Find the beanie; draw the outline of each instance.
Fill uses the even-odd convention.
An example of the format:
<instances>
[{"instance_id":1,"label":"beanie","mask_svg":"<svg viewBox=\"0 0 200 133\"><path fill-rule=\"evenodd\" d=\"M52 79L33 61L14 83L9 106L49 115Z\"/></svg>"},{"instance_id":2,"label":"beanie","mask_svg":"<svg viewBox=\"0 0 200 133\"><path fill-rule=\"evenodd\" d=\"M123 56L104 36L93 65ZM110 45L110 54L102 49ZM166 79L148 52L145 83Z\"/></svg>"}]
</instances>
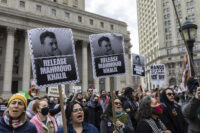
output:
<instances>
[{"instance_id":1,"label":"beanie","mask_svg":"<svg viewBox=\"0 0 200 133\"><path fill-rule=\"evenodd\" d=\"M18 99L22 101L23 101L23 102L25 106L25 110L27 107L27 100L24 95L20 94L21 93L17 93L15 94L10 98L8 102L8 107L9 105L10 104L12 100L17 99Z\"/></svg>"}]
</instances>

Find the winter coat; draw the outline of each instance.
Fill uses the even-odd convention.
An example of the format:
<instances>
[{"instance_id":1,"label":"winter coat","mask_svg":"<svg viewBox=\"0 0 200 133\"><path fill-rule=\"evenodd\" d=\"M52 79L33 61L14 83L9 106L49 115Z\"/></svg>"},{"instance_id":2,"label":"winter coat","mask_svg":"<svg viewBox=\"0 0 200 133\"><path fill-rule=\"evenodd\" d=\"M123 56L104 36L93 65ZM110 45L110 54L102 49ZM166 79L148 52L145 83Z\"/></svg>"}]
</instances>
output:
<instances>
[{"instance_id":1,"label":"winter coat","mask_svg":"<svg viewBox=\"0 0 200 133\"><path fill-rule=\"evenodd\" d=\"M161 104L163 108L163 114L159 116L159 117L164 124L167 128L169 130L173 132L171 133L187 133L187 124L182 113L181 109L179 105L173 102L170 102L167 97L166 95L166 91L163 91L161 95Z\"/></svg>"},{"instance_id":2,"label":"winter coat","mask_svg":"<svg viewBox=\"0 0 200 133\"><path fill-rule=\"evenodd\" d=\"M3 117L1 117L0 120L0 133L38 133L37 130L37 129L33 123L32 123L28 120L21 126L17 128L13 129L15 128L12 128L5 123Z\"/></svg>"},{"instance_id":3,"label":"winter coat","mask_svg":"<svg viewBox=\"0 0 200 133\"><path fill-rule=\"evenodd\" d=\"M39 114L36 114L31 120L32 123L34 123L37 129L38 133L44 133L42 132L47 131L49 130L47 129L51 127L52 128L54 128L54 132L58 131L57 130L57 125L55 119L49 115L47 116L47 124L48 122L48 121L52 121L49 123L53 123L49 125L49 127L48 126L48 123L46 127L46 125L44 125L39 116Z\"/></svg>"},{"instance_id":4,"label":"winter coat","mask_svg":"<svg viewBox=\"0 0 200 133\"><path fill-rule=\"evenodd\" d=\"M82 133L99 133L99 132L96 127L95 128L92 124L84 123L83 124L83 129ZM68 123L67 130L68 132L66 133L76 133L76 132L73 128L72 124ZM64 133L64 129L62 128L58 130L57 133Z\"/></svg>"},{"instance_id":5,"label":"winter coat","mask_svg":"<svg viewBox=\"0 0 200 133\"><path fill-rule=\"evenodd\" d=\"M131 120L133 127L136 127L137 123L137 121L135 119L135 115L138 108L138 105L136 103L136 101L135 103L132 99L131 101L128 97L125 98L127 99L123 101L123 108L129 116Z\"/></svg>"},{"instance_id":6,"label":"winter coat","mask_svg":"<svg viewBox=\"0 0 200 133\"><path fill-rule=\"evenodd\" d=\"M109 118L105 117L103 117L101 121L100 128L100 133L112 133L114 131L114 127L113 123ZM131 119L130 118L128 114L126 114L126 115L128 119L128 124L124 124L123 132L126 133L133 133L134 129L132 125Z\"/></svg>"},{"instance_id":7,"label":"winter coat","mask_svg":"<svg viewBox=\"0 0 200 133\"><path fill-rule=\"evenodd\" d=\"M182 111L183 109L183 114L187 120L189 125L188 128L188 133L200 133L200 100L196 99L197 98L192 98L188 103L183 106Z\"/></svg>"},{"instance_id":8,"label":"winter coat","mask_svg":"<svg viewBox=\"0 0 200 133\"><path fill-rule=\"evenodd\" d=\"M100 127L100 121L101 121L100 117L103 112L101 106L97 103L92 102L94 101L89 101L86 107L84 107L85 116L85 120L84 121L93 125L97 128L99 129Z\"/></svg>"}]
</instances>

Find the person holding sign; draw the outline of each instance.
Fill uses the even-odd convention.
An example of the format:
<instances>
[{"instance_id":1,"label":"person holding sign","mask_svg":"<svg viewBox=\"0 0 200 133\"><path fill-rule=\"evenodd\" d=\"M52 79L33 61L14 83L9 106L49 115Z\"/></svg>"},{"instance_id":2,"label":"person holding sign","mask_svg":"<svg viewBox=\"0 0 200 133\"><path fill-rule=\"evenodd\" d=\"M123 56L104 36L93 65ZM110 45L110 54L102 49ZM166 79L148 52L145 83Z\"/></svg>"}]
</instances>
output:
<instances>
[{"instance_id":1,"label":"person holding sign","mask_svg":"<svg viewBox=\"0 0 200 133\"><path fill-rule=\"evenodd\" d=\"M114 109L116 113L116 116L117 120L115 124L117 128L118 129L114 129L113 119L112 106L111 101L109 104L105 111L105 112L102 117L100 128L100 133L133 133L133 129L134 131L131 120L128 115L128 114L123 111L122 104L121 100L118 98L117 97L114 101Z\"/></svg>"},{"instance_id":2,"label":"person holding sign","mask_svg":"<svg viewBox=\"0 0 200 133\"><path fill-rule=\"evenodd\" d=\"M54 33L49 31L47 31L43 32L40 36L40 40L42 47L41 47L43 52L41 53L41 57L45 57L54 56L62 55L61 51L58 49L58 47L56 37Z\"/></svg>"},{"instance_id":3,"label":"person holding sign","mask_svg":"<svg viewBox=\"0 0 200 133\"><path fill-rule=\"evenodd\" d=\"M99 46L103 52L105 56L106 55L110 55L114 54L114 50L112 48L112 44L111 46L110 39L108 37L102 36L103 37L99 38L98 42Z\"/></svg>"},{"instance_id":4,"label":"person holding sign","mask_svg":"<svg viewBox=\"0 0 200 133\"><path fill-rule=\"evenodd\" d=\"M52 116L48 115L49 111L48 105L47 101L43 100L37 100L33 105L33 110L36 115L31 119L31 122L35 124L37 128L38 133L45 133L43 132L55 133L57 130L57 125L55 120Z\"/></svg>"},{"instance_id":5,"label":"person holding sign","mask_svg":"<svg viewBox=\"0 0 200 133\"><path fill-rule=\"evenodd\" d=\"M85 123L84 120L84 115L83 108L82 108L80 103L74 102L73 102L69 104L67 109L66 110L66 117L68 121L67 126L67 131L68 129L67 133L99 133L99 132L96 127L95 127L91 124ZM58 130L57 133L64 133L64 132L63 128L62 128Z\"/></svg>"}]
</instances>

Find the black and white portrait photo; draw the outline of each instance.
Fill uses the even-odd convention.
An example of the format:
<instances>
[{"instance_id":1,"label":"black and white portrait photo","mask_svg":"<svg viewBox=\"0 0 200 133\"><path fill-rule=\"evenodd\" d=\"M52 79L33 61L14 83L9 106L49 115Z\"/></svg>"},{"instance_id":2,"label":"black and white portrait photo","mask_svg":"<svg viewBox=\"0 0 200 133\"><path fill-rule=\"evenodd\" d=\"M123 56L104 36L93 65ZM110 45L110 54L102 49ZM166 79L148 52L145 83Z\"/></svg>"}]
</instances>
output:
<instances>
[{"instance_id":1,"label":"black and white portrait photo","mask_svg":"<svg viewBox=\"0 0 200 133\"><path fill-rule=\"evenodd\" d=\"M90 42L91 52L92 56L93 70L93 74L94 78L103 77L112 77L112 76L125 74L125 61L124 44L124 40L122 35L121 34L111 33L102 33L100 34L93 34L89 36Z\"/></svg>"},{"instance_id":2,"label":"black and white portrait photo","mask_svg":"<svg viewBox=\"0 0 200 133\"><path fill-rule=\"evenodd\" d=\"M36 87L40 88L41 87L47 87L53 85L65 84L73 82L77 82L79 80L77 64L75 53L73 38L72 31L71 29L61 28L38 28L34 29L28 30L28 34L30 50L31 57L32 63L33 75L36 82Z\"/></svg>"},{"instance_id":3,"label":"black and white portrait photo","mask_svg":"<svg viewBox=\"0 0 200 133\"><path fill-rule=\"evenodd\" d=\"M145 57L141 55L135 54L133 52L132 57L132 75L135 76L140 76L145 77Z\"/></svg>"}]
</instances>

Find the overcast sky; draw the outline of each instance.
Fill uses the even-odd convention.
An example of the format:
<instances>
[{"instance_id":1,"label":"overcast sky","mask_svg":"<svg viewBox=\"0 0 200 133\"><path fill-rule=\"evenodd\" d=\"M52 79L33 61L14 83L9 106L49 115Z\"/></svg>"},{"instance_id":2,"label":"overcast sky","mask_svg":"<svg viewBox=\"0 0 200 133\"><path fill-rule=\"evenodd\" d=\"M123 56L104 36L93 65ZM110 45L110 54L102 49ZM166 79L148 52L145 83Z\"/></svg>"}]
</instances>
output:
<instances>
[{"instance_id":1,"label":"overcast sky","mask_svg":"<svg viewBox=\"0 0 200 133\"><path fill-rule=\"evenodd\" d=\"M126 22L128 26L128 31L130 31L131 35L130 34L131 39L132 49L131 48L132 53L139 53L138 33L137 24L137 15L136 0L85 0L86 11L87 11L98 14L104 16L112 18L118 20Z\"/></svg>"}]
</instances>

